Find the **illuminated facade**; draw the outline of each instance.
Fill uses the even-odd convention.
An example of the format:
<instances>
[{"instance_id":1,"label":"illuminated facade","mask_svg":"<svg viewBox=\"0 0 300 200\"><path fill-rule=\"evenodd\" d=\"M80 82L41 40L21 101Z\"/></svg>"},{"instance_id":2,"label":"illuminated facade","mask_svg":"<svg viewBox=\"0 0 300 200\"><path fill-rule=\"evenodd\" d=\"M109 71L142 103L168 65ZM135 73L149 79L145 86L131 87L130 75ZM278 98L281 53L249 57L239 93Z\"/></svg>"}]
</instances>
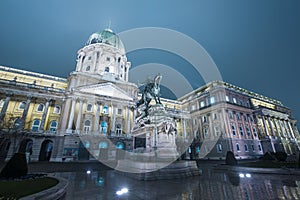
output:
<instances>
[{"instance_id":1,"label":"illuminated facade","mask_svg":"<svg viewBox=\"0 0 300 200\"><path fill-rule=\"evenodd\" d=\"M127 59L125 49L119 37L110 30L106 30L92 34L84 47L79 50L76 67L67 79L0 66L0 123L1 127L0 146L0 160L7 160L17 151L26 152L31 161L46 160L60 161L64 160L91 159L86 149L98 151L98 155L113 159L117 152L107 152L107 144L96 139L98 136L110 138L118 149L125 149L131 151L133 147L130 133L136 116L135 105L138 98L138 88L136 84L128 82L128 75L131 64ZM299 148L299 133L296 126L296 121L291 116L291 111L279 102L218 80L195 90L177 100L161 99L168 113L177 121L178 142L189 140L192 144L181 158L192 159L202 158L219 159L224 159L228 150L233 151L237 158L254 158L260 156L265 152L285 151L289 154L295 153ZM94 135L94 140L80 140L79 135Z\"/></svg>"}]
</instances>

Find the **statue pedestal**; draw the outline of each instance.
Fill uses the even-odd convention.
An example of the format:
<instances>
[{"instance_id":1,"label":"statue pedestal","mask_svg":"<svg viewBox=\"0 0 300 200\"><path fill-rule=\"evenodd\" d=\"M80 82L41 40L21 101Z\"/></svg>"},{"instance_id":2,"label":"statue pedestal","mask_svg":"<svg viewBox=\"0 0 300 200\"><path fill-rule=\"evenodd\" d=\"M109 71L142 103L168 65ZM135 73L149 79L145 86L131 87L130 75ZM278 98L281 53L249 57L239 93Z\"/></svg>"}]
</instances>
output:
<instances>
[{"instance_id":1,"label":"statue pedestal","mask_svg":"<svg viewBox=\"0 0 300 200\"><path fill-rule=\"evenodd\" d=\"M168 179L181 178L198 175L202 174L199 170L195 161L176 161L179 156L175 141L177 135L176 128L176 123L173 118L169 117L167 113L162 105L154 105L149 108L148 112L148 116L137 120L138 121L132 130L132 134L134 138L134 152L127 154L130 155L123 160L118 160L118 163L115 169L128 176L140 180L151 180Z\"/></svg>"}]
</instances>

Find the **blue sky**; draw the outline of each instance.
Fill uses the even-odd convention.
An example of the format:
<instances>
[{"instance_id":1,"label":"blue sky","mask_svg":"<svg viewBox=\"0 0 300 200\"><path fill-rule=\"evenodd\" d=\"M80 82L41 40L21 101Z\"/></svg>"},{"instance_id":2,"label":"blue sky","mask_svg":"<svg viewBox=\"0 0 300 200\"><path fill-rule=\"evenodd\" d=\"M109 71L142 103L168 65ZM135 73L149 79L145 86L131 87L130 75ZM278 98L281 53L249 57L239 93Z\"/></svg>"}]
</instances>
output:
<instances>
[{"instance_id":1,"label":"blue sky","mask_svg":"<svg viewBox=\"0 0 300 200\"><path fill-rule=\"evenodd\" d=\"M111 27L116 33L139 27L160 27L172 29L186 34L202 45L214 60L225 81L281 101L287 106L291 108L296 119L300 119L299 87L300 83L300 1L294 0L285 1L277 0L253 0L249 1L231 0L211 0L207 1L195 0L186 1L168 0L163 1L155 0L150 1L132 0L123 1L77 0L53 0L49 1L33 0L0 0L0 65L8 66L42 73L65 77L75 68L76 52L81 48L92 33L106 28L111 20ZM182 72L192 83L193 87L203 86L203 81L200 77L187 67L185 62L167 53L153 50L138 52L133 52L128 55L133 67L147 62L156 62L178 67L182 67Z\"/></svg>"}]
</instances>

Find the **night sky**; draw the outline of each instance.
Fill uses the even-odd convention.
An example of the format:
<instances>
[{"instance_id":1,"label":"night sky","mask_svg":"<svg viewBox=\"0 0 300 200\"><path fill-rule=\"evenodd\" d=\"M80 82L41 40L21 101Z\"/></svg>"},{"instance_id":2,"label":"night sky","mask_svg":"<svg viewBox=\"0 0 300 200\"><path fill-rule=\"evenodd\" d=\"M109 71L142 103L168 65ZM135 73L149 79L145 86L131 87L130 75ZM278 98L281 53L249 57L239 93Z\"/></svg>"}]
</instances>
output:
<instances>
[{"instance_id":1,"label":"night sky","mask_svg":"<svg viewBox=\"0 0 300 200\"><path fill-rule=\"evenodd\" d=\"M144 1L138 0L103 1L97 0L53 0L49 1L33 0L0 0L0 65L63 77L67 77L71 71L75 69L77 51L83 47L89 36L93 33L107 28L110 20L112 30L117 33L133 28L146 27L160 27L172 29L188 35L202 45L212 58L220 71L224 81L281 101L285 105L292 109L294 118L300 120L299 88L300 84L300 1L264 0L234 1L230 0L224 1L209 0L205 1L195 0L184 1L168 0L163 1L159 0ZM192 86L196 88L204 84L203 80L199 74L193 72L185 61L167 52L149 49L132 52L127 55L133 67L147 63L160 63L180 69L183 75L190 81Z\"/></svg>"}]
</instances>

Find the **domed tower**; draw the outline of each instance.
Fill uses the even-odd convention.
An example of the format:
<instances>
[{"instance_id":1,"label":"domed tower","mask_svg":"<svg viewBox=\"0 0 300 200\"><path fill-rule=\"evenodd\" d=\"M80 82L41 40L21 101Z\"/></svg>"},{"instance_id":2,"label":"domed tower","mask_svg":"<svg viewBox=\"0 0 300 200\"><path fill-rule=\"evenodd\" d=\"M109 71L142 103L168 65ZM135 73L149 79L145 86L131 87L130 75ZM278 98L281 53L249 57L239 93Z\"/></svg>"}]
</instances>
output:
<instances>
[{"instance_id":1,"label":"domed tower","mask_svg":"<svg viewBox=\"0 0 300 200\"><path fill-rule=\"evenodd\" d=\"M70 79L74 74L81 75L80 81L77 80L75 81L71 79L70 82L71 82L70 86L75 87L79 85L86 85L95 83L99 83L99 80L108 81L117 81L128 82L128 74L131 63L127 61L125 49L123 44L118 35L116 35L113 31L109 29L105 29L105 30L98 32L92 34L88 39L84 47L79 50L78 52L76 68L75 72L72 72Z\"/></svg>"}]
</instances>

